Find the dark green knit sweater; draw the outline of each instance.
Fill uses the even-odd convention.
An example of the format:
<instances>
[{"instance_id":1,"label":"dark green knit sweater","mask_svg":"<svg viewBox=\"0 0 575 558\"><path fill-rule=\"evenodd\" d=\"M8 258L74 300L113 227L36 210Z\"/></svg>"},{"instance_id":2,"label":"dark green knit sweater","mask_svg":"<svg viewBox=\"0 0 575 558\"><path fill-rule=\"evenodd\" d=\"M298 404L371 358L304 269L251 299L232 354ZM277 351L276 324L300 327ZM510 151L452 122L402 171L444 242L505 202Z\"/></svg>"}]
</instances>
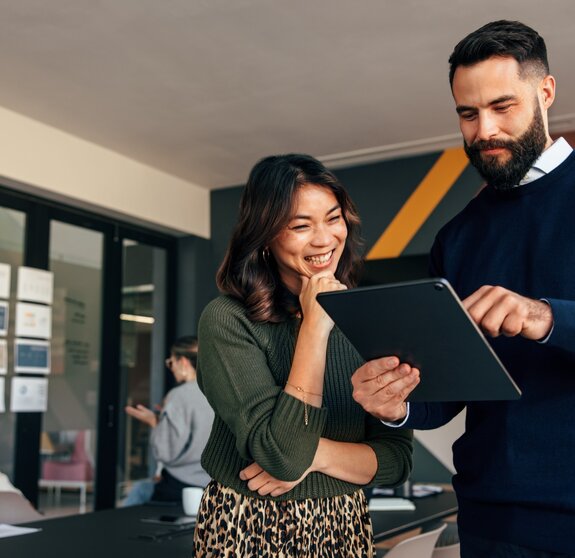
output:
<instances>
[{"instance_id":1,"label":"dark green knit sweater","mask_svg":"<svg viewBox=\"0 0 575 558\"><path fill-rule=\"evenodd\" d=\"M221 296L210 303L203 312L199 326L198 384L215 410L215 418L210 437L202 457L202 465L212 478L241 493L256 496L239 477L239 472L254 460L270 474L281 480L297 480L312 463L320 437L347 442L364 442L374 449L379 464L371 485L397 485L406 479L411 469L412 431L387 428L352 400L351 374L364 362L349 342L337 328L332 331L328 344L322 409L308 405L309 424L304 424L304 403L285 393L283 388L290 372L299 322L296 318L277 324L252 322L248 319L243 305L232 297ZM350 493L358 489L358 485L338 480L321 473L311 473L289 493L274 499L280 500L335 496Z\"/></svg>"}]
</instances>

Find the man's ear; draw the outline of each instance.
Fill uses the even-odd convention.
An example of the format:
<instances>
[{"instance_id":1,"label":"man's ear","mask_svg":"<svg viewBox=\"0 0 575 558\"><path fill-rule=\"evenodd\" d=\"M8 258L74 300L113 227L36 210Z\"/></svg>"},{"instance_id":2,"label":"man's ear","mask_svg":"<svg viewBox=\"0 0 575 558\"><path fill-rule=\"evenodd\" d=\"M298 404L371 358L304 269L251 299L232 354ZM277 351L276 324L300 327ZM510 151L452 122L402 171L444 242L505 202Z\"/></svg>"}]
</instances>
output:
<instances>
[{"instance_id":1,"label":"man's ear","mask_svg":"<svg viewBox=\"0 0 575 558\"><path fill-rule=\"evenodd\" d=\"M542 79L539 85L538 90L538 95L543 108L547 110L553 104L555 97L556 82L554 76L548 75Z\"/></svg>"}]
</instances>

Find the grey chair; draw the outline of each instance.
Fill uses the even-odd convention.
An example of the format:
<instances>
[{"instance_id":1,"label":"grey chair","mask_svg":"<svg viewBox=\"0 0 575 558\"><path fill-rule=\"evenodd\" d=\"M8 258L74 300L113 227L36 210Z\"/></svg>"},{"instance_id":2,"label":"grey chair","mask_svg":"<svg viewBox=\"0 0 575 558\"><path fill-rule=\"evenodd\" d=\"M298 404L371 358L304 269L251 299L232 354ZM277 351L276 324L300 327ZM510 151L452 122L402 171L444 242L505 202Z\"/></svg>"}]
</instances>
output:
<instances>
[{"instance_id":1,"label":"grey chair","mask_svg":"<svg viewBox=\"0 0 575 558\"><path fill-rule=\"evenodd\" d=\"M435 545L442 531L446 528L446 524L443 524L433 530L428 531L402 541L393 547L385 554L385 558L432 558Z\"/></svg>"},{"instance_id":2,"label":"grey chair","mask_svg":"<svg viewBox=\"0 0 575 558\"><path fill-rule=\"evenodd\" d=\"M35 521L44 519L44 516L37 512L28 500L21 493L12 491L8 492L0 491L0 523L16 524Z\"/></svg>"}]
</instances>

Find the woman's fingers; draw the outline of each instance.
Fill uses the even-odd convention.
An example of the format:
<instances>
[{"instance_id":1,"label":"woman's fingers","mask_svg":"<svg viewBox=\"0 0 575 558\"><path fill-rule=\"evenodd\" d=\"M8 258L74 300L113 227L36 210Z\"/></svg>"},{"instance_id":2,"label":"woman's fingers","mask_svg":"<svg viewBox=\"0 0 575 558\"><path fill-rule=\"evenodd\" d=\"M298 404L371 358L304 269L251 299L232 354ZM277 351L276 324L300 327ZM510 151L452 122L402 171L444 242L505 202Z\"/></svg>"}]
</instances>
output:
<instances>
[{"instance_id":1,"label":"woman's fingers","mask_svg":"<svg viewBox=\"0 0 575 558\"><path fill-rule=\"evenodd\" d=\"M250 480L258 475L264 471L256 462L254 462L242 470L239 474L241 480Z\"/></svg>"}]
</instances>

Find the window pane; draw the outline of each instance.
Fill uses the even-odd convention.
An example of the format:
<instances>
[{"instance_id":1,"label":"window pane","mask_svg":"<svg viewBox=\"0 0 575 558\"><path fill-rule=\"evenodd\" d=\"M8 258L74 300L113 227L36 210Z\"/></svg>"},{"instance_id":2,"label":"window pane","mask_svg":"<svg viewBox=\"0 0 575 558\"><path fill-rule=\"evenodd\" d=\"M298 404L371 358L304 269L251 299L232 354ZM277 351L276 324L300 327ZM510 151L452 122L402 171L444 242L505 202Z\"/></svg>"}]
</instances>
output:
<instances>
[{"instance_id":1,"label":"window pane","mask_svg":"<svg viewBox=\"0 0 575 558\"><path fill-rule=\"evenodd\" d=\"M124 268L123 273L121 328L121 367L123 382L122 404L131 405L143 404L150 409L161 404L164 391L164 365L165 353L166 271L167 259L166 250L125 239L123 249ZM154 475L156 465L149 450L150 427L124 414L118 466L121 472L119 479L118 494L121 499L134 487L134 481L150 480Z\"/></svg>"},{"instance_id":2,"label":"window pane","mask_svg":"<svg viewBox=\"0 0 575 558\"><path fill-rule=\"evenodd\" d=\"M26 215L22 212L0 207L0 263L10 265L10 291L8 299L0 297L3 303L7 303L8 311L7 335L0 335L0 343L3 347L0 351L5 351L6 367L6 372L0 372L0 382L4 381L4 402L8 411L0 414L0 470L13 480L13 462L15 414L9 412L9 403L10 383L13 373L13 358L16 288L17 268L23 264Z\"/></svg>"},{"instance_id":3,"label":"window pane","mask_svg":"<svg viewBox=\"0 0 575 558\"><path fill-rule=\"evenodd\" d=\"M50 270L54 272L53 330L52 345L52 366L49 378L48 411L44 414L41 453L43 459L40 485L49 491L61 488L63 493L59 502L54 498L45 500L44 512L53 507L66 509L48 513L58 515L92 509L91 496L94 475L98 402L98 389L100 377L102 283L103 233L52 220L50 235Z\"/></svg>"}]
</instances>

